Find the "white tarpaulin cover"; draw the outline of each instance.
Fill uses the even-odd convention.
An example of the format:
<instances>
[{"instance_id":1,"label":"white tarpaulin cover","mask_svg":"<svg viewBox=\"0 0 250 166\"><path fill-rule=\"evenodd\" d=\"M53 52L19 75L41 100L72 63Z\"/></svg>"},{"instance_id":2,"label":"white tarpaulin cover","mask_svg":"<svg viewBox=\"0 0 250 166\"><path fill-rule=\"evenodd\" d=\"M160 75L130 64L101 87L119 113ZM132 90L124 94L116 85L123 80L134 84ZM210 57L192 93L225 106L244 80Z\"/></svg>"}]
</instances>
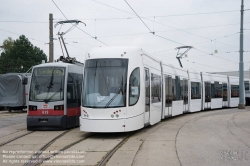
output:
<instances>
[{"instance_id":1,"label":"white tarpaulin cover","mask_svg":"<svg viewBox=\"0 0 250 166\"><path fill-rule=\"evenodd\" d=\"M0 75L0 106L7 107L13 107L24 106L26 101L25 98L25 87L22 83L22 80L24 76L24 74L20 73L10 73L6 74Z\"/></svg>"}]
</instances>

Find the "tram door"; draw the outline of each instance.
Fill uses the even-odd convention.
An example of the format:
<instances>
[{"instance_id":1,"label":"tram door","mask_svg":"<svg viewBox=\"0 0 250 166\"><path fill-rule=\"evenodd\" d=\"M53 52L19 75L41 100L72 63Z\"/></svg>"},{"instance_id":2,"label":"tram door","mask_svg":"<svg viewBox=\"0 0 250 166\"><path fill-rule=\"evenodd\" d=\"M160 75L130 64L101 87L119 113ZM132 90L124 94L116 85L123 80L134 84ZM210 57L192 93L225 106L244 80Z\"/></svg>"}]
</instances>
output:
<instances>
[{"instance_id":1,"label":"tram door","mask_svg":"<svg viewBox=\"0 0 250 166\"><path fill-rule=\"evenodd\" d=\"M172 114L171 109L172 111L172 102L173 98L172 89L172 76L166 75L165 76L165 116L170 115Z\"/></svg>"},{"instance_id":2,"label":"tram door","mask_svg":"<svg viewBox=\"0 0 250 166\"><path fill-rule=\"evenodd\" d=\"M145 80L145 124L149 123L150 113L150 80L149 69L145 68L144 72L146 73L144 74Z\"/></svg>"},{"instance_id":3,"label":"tram door","mask_svg":"<svg viewBox=\"0 0 250 166\"><path fill-rule=\"evenodd\" d=\"M187 112L188 110L188 80L184 79L183 81L183 85L182 89L183 93L182 91L183 95L182 93L184 100L184 112Z\"/></svg>"},{"instance_id":4,"label":"tram door","mask_svg":"<svg viewBox=\"0 0 250 166\"><path fill-rule=\"evenodd\" d=\"M205 102L204 109L210 109L211 107L211 83L209 82L205 82Z\"/></svg>"},{"instance_id":5,"label":"tram door","mask_svg":"<svg viewBox=\"0 0 250 166\"><path fill-rule=\"evenodd\" d=\"M222 107L227 107L228 105L228 88L227 83L223 83L222 89L223 101Z\"/></svg>"}]
</instances>

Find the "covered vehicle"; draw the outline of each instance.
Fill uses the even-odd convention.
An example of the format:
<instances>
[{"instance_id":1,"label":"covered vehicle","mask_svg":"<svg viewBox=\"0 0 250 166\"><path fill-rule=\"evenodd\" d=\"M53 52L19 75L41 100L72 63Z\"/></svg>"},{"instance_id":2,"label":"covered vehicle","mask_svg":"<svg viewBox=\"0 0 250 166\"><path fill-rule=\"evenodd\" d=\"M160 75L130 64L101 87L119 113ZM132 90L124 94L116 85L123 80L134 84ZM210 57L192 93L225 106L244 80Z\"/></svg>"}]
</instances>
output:
<instances>
[{"instance_id":1,"label":"covered vehicle","mask_svg":"<svg viewBox=\"0 0 250 166\"><path fill-rule=\"evenodd\" d=\"M27 103L28 89L29 85L28 84L28 79L31 77L27 75L22 73L8 73L6 74L0 75L0 107L4 107L8 109L9 111L14 110L22 110L26 108L27 108Z\"/></svg>"}]
</instances>

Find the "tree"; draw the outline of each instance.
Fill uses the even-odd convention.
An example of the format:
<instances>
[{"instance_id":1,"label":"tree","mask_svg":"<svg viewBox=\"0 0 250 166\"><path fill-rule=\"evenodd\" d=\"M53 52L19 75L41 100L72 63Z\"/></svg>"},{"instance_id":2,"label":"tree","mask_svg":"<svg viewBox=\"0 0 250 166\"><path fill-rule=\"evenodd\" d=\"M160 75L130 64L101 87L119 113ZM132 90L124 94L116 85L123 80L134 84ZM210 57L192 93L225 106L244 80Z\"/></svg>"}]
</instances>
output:
<instances>
[{"instance_id":1,"label":"tree","mask_svg":"<svg viewBox=\"0 0 250 166\"><path fill-rule=\"evenodd\" d=\"M9 37L5 40L4 41L2 45L2 50L5 51L5 52L10 50L14 43L14 40L10 37Z\"/></svg>"},{"instance_id":2,"label":"tree","mask_svg":"<svg viewBox=\"0 0 250 166\"><path fill-rule=\"evenodd\" d=\"M44 61L47 62L47 57L45 53L42 50L35 46L33 46L31 42L23 35L22 34L19 38L13 41L11 38L4 40L3 45L3 52L1 53L0 60L0 74L11 72L23 73L30 69L33 66L41 63L42 60L46 60Z\"/></svg>"}]
</instances>

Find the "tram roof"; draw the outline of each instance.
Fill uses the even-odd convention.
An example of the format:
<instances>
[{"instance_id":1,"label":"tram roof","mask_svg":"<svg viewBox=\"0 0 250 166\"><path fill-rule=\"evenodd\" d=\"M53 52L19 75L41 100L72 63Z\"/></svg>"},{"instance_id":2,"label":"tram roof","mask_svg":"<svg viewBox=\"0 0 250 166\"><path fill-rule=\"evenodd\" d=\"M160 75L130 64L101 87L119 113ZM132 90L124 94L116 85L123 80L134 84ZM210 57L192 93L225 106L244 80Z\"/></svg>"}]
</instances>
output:
<instances>
[{"instance_id":1,"label":"tram roof","mask_svg":"<svg viewBox=\"0 0 250 166\"><path fill-rule=\"evenodd\" d=\"M66 67L71 65L75 65L76 64L66 63L60 61L58 62L53 62L41 64L33 66L34 67L44 67L51 66Z\"/></svg>"}]
</instances>

